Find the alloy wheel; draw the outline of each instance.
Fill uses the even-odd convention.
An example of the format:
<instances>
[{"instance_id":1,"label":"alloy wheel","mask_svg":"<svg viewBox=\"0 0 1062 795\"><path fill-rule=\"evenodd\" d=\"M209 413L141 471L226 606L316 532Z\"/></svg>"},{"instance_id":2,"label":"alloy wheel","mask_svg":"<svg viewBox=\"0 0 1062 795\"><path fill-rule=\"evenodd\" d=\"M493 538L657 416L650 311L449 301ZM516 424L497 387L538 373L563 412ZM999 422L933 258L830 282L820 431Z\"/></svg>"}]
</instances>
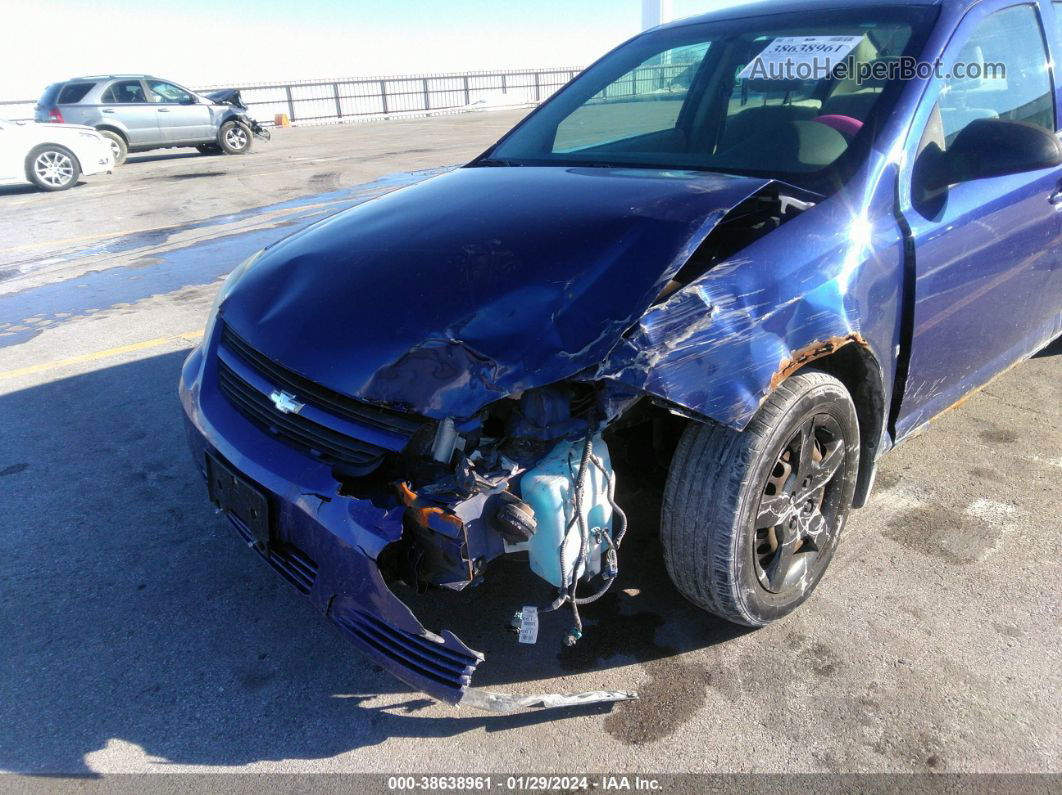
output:
<instances>
[{"instance_id":1,"label":"alloy wheel","mask_svg":"<svg viewBox=\"0 0 1062 795\"><path fill-rule=\"evenodd\" d=\"M34 160L33 169L38 178L49 185L56 188L65 186L73 179L75 171L73 163L69 155L53 150L43 152Z\"/></svg>"},{"instance_id":2,"label":"alloy wheel","mask_svg":"<svg viewBox=\"0 0 1062 795\"><path fill-rule=\"evenodd\" d=\"M239 150L245 148L248 141L247 133L240 125L233 125L230 129L226 131L225 136L226 142L231 149Z\"/></svg>"},{"instance_id":3,"label":"alloy wheel","mask_svg":"<svg viewBox=\"0 0 1062 795\"><path fill-rule=\"evenodd\" d=\"M815 582L830 557L826 553L838 534L841 515L838 499L831 499L845 460L845 440L839 424L829 414L816 414L807 419L786 444L771 470L764 488L756 518L755 530L752 539L756 574L762 587L772 593L779 594Z\"/></svg>"}]
</instances>

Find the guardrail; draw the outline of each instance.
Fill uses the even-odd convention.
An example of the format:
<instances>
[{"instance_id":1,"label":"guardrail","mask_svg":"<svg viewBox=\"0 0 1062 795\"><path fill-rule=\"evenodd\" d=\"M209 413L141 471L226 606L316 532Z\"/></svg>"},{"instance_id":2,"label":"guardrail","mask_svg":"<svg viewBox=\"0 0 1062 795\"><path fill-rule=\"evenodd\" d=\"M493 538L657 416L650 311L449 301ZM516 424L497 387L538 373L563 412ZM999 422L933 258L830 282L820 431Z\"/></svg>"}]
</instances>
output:
<instances>
[{"instance_id":1,"label":"guardrail","mask_svg":"<svg viewBox=\"0 0 1062 795\"><path fill-rule=\"evenodd\" d=\"M238 88L252 115L264 125L271 125L278 114L284 114L295 125L351 122L407 116L420 116L459 112L482 107L524 106L537 104L547 98L582 70L578 66L546 69L511 70L328 79L278 83L230 84L196 88L197 93L225 88ZM36 101L0 101L0 118L15 120L33 119Z\"/></svg>"}]
</instances>

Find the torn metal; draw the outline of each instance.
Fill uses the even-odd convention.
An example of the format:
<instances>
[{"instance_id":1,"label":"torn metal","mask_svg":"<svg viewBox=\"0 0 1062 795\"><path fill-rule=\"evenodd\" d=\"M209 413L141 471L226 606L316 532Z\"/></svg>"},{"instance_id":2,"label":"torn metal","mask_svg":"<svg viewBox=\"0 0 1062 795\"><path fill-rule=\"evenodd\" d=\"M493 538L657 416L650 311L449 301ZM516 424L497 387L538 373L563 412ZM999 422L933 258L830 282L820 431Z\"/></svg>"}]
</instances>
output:
<instances>
[{"instance_id":1,"label":"torn metal","mask_svg":"<svg viewBox=\"0 0 1062 795\"><path fill-rule=\"evenodd\" d=\"M467 688L459 704L493 712L504 713L527 709L548 709L635 700L639 698L637 692L627 691L593 691L571 694L558 693L527 696L514 696L485 690L478 688Z\"/></svg>"},{"instance_id":2,"label":"torn metal","mask_svg":"<svg viewBox=\"0 0 1062 795\"><path fill-rule=\"evenodd\" d=\"M244 103L240 90L234 88L210 91L202 95L219 105L229 105L241 111L238 116L248 127L255 136L265 141L269 141L271 137L270 131L262 126L259 122L250 115L248 106Z\"/></svg>"}]
</instances>

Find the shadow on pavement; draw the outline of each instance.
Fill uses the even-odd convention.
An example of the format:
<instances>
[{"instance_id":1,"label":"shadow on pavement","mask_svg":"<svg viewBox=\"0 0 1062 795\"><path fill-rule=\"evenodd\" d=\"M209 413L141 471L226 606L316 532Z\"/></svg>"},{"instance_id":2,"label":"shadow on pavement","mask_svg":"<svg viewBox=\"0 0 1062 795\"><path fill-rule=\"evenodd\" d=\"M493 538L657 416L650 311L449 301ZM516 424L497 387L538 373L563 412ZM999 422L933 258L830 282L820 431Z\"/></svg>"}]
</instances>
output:
<instances>
[{"instance_id":1,"label":"shadow on pavement","mask_svg":"<svg viewBox=\"0 0 1062 795\"><path fill-rule=\"evenodd\" d=\"M86 772L84 757L115 739L141 746L146 754L180 764L237 765L263 760L328 757L396 737L449 737L479 728L496 731L609 711L610 706L499 716L465 710L417 714L433 703L376 668L239 541L210 507L186 448L175 384L185 352L176 352L1 395L0 493L7 520L0 531L0 722L0 768L15 772ZM501 689L514 683L586 672L564 688L630 687L635 683L618 666L666 658L733 638L742 631L698 612L671 587L661 561L657 534L658 494L627 494L626 503L637 506L622 561L626 565L614 593L583 611L588 630L578 647L563 650L559 641L570 625L569 614L545 616L538 646L521 646L501 627L514 610L544 596L544 586L518 563L497 563L485 585L467 594L409 600L430 627L445 625L488 655L475 684ZM367 703L378 693L398 694L397 704L380 707Z\"/></svg>"},{"instance_id":2,"label":"shadow on pavement","mask_svg":"<svg viewBox=\"0 0 1062 795\"><path fill-rule=\"evenodd\" d=\"M36 185L26 184L0 186L0 197L5 196L22 195L34 193L39 191Z\"/></svg>"},{"instance_id":3,"label":"shadow on pavement","mask_svg":"<svg viewBox=\"0 0 1062 795\"><path fill-rule=\"evenodd\" d=\"M9 196L18 196L39 193L48 193L47 191L43 191L34 185L27 183L26 184L10 185L0 186L0 197ZM74 191L86 187L89 183L85 181L93 179L99 175L93 175L89 177L81 176L76 184L65 190L53 192L59 194L67 194L71 191Z\"/></svg>"},{"instance_id":4,"label":"shadow on pavement","mask_svg":"<svg viewBox=\"0 0 1062 795\"><path fill-rule=\"evenodd\" d=\"M129 154L126 161L119 168L131 165L135 165L172 160L178 160L192 158L204 158L214 156L201 154L195 148L186 148L176 152L167 150L139 153L134 152Z\"/></svg>"}]
</instances>

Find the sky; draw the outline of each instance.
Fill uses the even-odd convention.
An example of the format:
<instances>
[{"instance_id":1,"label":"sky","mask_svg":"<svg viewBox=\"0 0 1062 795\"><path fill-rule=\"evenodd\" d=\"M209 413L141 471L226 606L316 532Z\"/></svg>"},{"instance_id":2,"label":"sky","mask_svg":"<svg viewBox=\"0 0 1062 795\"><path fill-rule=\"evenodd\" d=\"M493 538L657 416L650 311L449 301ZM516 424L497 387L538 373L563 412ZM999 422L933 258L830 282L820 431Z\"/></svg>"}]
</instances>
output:
<instances>
[{"instance_id":1,"label":"sky","mask_svg":"<svg viewBox=\"0 0 1062 795\"><path fill-rule=\"evenodd\" d=\"M554 66L583 66L640 30L642 0L225 0L9 0L0 0L0 100L36 99L47 84L79 75L129 72L154 74L193 87L320 78ZM673 19L702 13L729 0L672 0Z\"/></svg>"}]
</instances>

